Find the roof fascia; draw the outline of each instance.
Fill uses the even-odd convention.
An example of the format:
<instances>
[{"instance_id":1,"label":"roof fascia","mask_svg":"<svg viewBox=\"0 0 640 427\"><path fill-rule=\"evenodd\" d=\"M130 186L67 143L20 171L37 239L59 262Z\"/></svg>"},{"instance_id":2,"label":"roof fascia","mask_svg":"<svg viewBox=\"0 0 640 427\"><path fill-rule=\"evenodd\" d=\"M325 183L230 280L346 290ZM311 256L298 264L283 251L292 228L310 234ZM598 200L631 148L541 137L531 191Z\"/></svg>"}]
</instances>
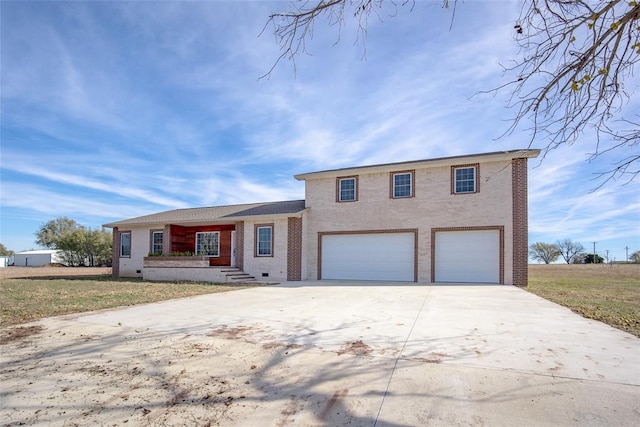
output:
<instances>
[{"instance_id":1,"label":"roof fascia","mask_svg":"<svg viewBox=\"0 0 640 427\"><path fill-rule=\"evenodd\" d=\"M295 179L300 180L315 179L363 173L370 173L389 172L403 168L431 168L466 163L500 161L510 160L514 158L535 158L540 154L540 149L522 149L499 152L476 154L439 158L409 161L375 165L354 167L337 169L306 173L294 175Z\"/></svg>"},{"instance_id":2,"label":"roof fascia","mask_svg":"<svg viewBox=\"0 0 640 427\"><path fill-rule=\"evenodd\" d=\"M112 229L116 227L121 228L126 227L141 228L139 227L152 228L161 228L168 224L174 225L187 226L212 225L220 225L233 224L235 221L231 218L227 219L215 218L210 220L175 221L170 220L163 222L127 222L127 221L104 224L103 227Z\"/></svg>"}]
</instances>

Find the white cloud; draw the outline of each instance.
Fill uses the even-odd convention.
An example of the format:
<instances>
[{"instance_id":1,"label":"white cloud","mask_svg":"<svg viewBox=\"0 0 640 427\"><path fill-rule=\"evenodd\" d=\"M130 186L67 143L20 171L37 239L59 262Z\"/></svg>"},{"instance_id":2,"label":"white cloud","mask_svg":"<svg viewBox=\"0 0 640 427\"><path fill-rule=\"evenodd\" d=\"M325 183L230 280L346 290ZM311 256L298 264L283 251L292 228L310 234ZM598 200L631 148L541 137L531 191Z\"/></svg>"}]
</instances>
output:
<instances>
[{"instance_id":1,"label":"white cloud","mask_svg":"<svg viewBox=\"0 0 640 427\"><path fill-rule=\"evenodd\" d=\"M172 198L163 196L154 191L149 191L137 187L135 182L124 182L113 179L94 180L85 175L77 175L45 169L42 165L38 166L34 166L20 163L9 157L9 162L3 166L3 169L40 178L43 178L56 184L65 184L70 186L89 189L107 193L115 194L119 196L158 205L176 207L187 207L182 201Z\"/></svg>"},{"instance_id":2,"label":"white cloud","mask_svg":"<svg viewBox=\"0 0 640 427\"><path fill-rule=\"evenodd\" d=\"M397 17L391 19L387 10L371 23L365 61L362 48L354 45L355 27L345 28L336 46L336 29L319 22L309 46L312 56L299 55L295 77L291 63L282 62L268 80L257 80L280 54L269 28L258 38L270 11L287 9L286 2L89 2L10 2L3 5L3 46L2 115L3 218L20 208L23 216L57 215L53 211L119 219L168 208L302 198L303 184L294 180L292 174L339 167L522 148L530 141L523 129L494 142L506 127L510 115L499 96L473 95L502 83L500 64L515 53L511 28L519 2L472 2L459 5L453 30L449 31L451 13L430 2L417 2L413 11L403 7ZM609 187L590 195L592 172L606 166L609 156L591 164L584 162L595 141L587 135L574 146L551 152L538 168L530 168L530 216L532 237L553 240L559 237L603 240L620 236L634 226L638 186ZM638 101L633 96L626 110L633 113ZM628 90L638 91L637 80ZM7 184L19 190L7 193Z\"/></svg>"},{"instance_id":3,"label":"white cloud","mask_svg":"<svg viewBox=\"0 0 640 427\"><path fill-rule=\"evenodd\" d=\"M37 185L12 182L3 182L3 190L0 198L3 209L14 208L41 214L48 218L67 216L74 218L84 218L89 217L98 218L119 219L151 213L154 211L141 205L123 203L115 204L109 200L102 201L76 195L63 194L58 192L52 195L52 191L48 188ZM34 214L33 218L43 217Z\"/></svg>"}]
</instances>

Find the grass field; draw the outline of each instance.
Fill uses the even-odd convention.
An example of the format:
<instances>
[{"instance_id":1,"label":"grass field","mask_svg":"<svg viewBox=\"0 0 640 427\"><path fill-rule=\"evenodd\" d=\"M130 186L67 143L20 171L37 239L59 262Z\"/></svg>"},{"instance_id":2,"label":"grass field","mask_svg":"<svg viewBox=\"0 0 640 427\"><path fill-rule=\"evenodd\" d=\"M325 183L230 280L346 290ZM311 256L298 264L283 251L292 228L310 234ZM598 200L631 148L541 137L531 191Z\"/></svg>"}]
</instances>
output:
<instances>
[{"instance_id":1,"label":"grass field","mask_svg":"<svg viewBox=\"0 0 640 427\"><path fill-rule=\"evenodd\" d=\"M235 290L260 284L239 285L143 282L139 279L124 279L114 280L110 275L110 269L52 268L0 268L0 326L17 324L52 316L147 303L176 298ZM596 319L640 337L640 264L624 265L531 265L529 271L529 284L528 291L567 307L586 317Z\"/></svg>"},{"instance_id":2,"label":"grass field","mask_svg":"<svg viewBox=\"0 0 640 427\"><path fill-rule=\"evenodd\" d=\"M177 298L228 291L262 285L258 283L252 284L209 284L150 282L145 282L140 279L113 279L110 274L110 269L88 268L12 268L0 268L0 327L23 323L47 317L148 303Z\"/></svg>"},{"instance_id":3,"label":"grass field","mask_svg":"<svg viewBox=\"0 0 640 427\"><path fill-rule=\"evenodd\" d=\"M529 265L529 282L528 291L547 299L570 308L585 317L595 319L640 337L640 264L613 264L591 265Z\"/></svg>"}]
</instances>

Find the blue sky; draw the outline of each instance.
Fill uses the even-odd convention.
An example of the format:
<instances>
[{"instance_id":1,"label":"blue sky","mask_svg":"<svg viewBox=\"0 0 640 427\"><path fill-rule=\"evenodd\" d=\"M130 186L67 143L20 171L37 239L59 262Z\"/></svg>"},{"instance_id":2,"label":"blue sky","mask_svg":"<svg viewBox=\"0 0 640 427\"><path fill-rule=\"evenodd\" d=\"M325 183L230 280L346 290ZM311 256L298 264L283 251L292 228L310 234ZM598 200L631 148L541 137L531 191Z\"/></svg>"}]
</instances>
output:
<instances>
[{"instance_id":1,"label":"blue sky","mask_svg":"<svg viewBox=\"0 0 640 427\"><path fill-rule=\"evenodd\" d=\"M45 221L64 215L92 228L111 221L177 208L304 198L304 187L292 174L342 167L522 148L530 144L526 126L499 139L513 113L504 107L508 94L472 96L505 83L501 66L519 54L513 40L513 25L519 13L517 1L468 1L459 5L451 32L451 12L440 8L440 2L418 2L412 12L401 8L394 18L386 11L370 21L366 46L356 44L355 27L342 28L339 44L337 28L318 23L307 47L308 53L297 58L295 73L291 62L281 62L269 79L260 79L280 53L270 28L260 35L270 13L287 10L287 3L261 1L123 2L4 2L0 3L1 27L1 242L14 251L35 248L34 233ZM595 136L586 134L576 143L529 162L530 242L571 238L585 245L618 260L640 248L640 182L608 184L597 190L596 173L608 169L615 157L605 156L589 162ZM633 98L626 111L640 111L638 78L626 82Z\"/></svg>"}]
</instances>

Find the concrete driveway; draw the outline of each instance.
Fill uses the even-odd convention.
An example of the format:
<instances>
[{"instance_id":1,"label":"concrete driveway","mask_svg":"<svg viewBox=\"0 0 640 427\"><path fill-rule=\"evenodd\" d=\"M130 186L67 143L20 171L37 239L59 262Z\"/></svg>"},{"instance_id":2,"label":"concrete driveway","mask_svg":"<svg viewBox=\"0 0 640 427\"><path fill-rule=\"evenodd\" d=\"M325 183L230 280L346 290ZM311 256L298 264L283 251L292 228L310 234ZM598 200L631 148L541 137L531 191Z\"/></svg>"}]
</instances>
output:
<instances>
[{"instance_id":1,"label":"concrete driveway","mask_svg":"<svg viewBox=\"0 0 640 427\"><path fill-rule=\"evenodd\" d=\"M31 374L10 376L9 389L4 388L0 421L36 423L104 423L220 425L424 426L430 425L637 425L640 418L640 339L596 321L585 319L569 310L512 286L433 285L381 284L329 281L321 282L295 282L42 321L44 342L33 337L3 356L1 375L20 369L31 370ZM63 398L72 388L85 397ZM110 372L120 372L120 379L107 380ZM106 396L87 397L100 391L107 389ZM57 390L70 381L64 394Z\"/></svg>"}]
</instances>

